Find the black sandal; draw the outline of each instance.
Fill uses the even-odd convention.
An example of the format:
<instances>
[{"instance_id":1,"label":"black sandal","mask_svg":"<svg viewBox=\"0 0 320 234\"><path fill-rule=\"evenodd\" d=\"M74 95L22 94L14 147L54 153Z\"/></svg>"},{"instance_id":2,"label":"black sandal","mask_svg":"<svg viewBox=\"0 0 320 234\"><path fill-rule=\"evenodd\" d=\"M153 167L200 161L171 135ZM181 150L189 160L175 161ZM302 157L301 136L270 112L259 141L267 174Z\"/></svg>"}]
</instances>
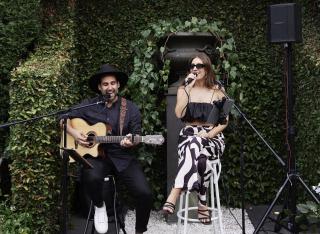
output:
<instances>
[{"instance_id":1,"label":"black sandal","mask_svg":"<svg viewBox=\"0 0 320 234\"><path fill-rule=\"evenodd\" d=\"M169 214L173 214L175 210L175 204L174 204L170 202L165 202L162 209L163 212ZM168 209L165 209L166 208Z\"/></svg>"},{"instance_id":2,"label":"black sandal","mask_svg":"<svg viewBox=\"0 0 320 234\"><path fill-rule=\"evenodd\" d=\"M198 218L201 223L205 225L210 225L212 223L211 218L211 211L210 213L209 209L199 210L198 208ZM199 217L200 214L203 217ZM208 212L208 214L206 213L204 212Z\"/></svg>"}]
</instances>

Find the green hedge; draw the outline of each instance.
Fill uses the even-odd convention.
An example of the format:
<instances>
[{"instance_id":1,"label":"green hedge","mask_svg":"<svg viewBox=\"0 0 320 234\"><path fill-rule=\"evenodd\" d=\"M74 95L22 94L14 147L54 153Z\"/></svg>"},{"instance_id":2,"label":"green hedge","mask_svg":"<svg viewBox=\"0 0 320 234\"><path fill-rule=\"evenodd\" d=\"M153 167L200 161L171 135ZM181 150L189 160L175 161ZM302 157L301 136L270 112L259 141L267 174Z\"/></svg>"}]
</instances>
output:
<instances>
[{"instance_id":1,"label":"green hedge","mask_svg":"<svg viewBox=\"0 0 320 234\"><path fill-rule=\"evenodd\" d=\"M299 46L296 52L295 61L298 65L295 68L295 86L296 104L294 110L295 112L297 136L295 140L295 147L298 167L302 173L304 181L309 185L315 185L319 182L320 174L320 157L320 148L318 145L320 141L320 102L319 98L320 90L320 43L319 45L320 37L320 12L319 14L320 6L318 2L318 8L313 4L313 11L304 10L305 14L310 14L315 16L312 18L305 17L304 20L305 26L303 30L304 39L304 43Z\"/></svg>"},{"instance_id":2,"label":"green hedge","mask_svg":"<svg viewBox=\"0 0 320 234\"><path fill-rule=\"evenodd\" d=\"M58 229L58 220L61 215L59 201L61 173L62 168L58 145L60 133L55 115L41 120L14 127L11 131L8 151L13 161L11 168L13 188L10 206L11 215L1 219L2 224L0 230L4 231L12 229L11 225L13 220L28 214L31 219L22 219L20 225L16 225L15 233L19 232L19 228L26 228L25 233L55 233ZM75 74L73 57L74 45L73 23L70 16L64 19L58 19L42 37L35 53L30 56L27 61L23 63L11 73L10 94L10 113L11 119L26 119L60 110L74 103L79 91Z\"/></svg>"},{"instance_id":3,"label":"green hedge","mask_svg":"<svg viewBox=\"0 0 320 234\"><path fill-rule=\"evenodd\" d=\"M16 66L21 58L25 58L33 47L41 29L40 12L40 0L23 1L21 0L0 0L0 78L0 123L6 122L8 119L8 109L9 105L8 90L8 85L9 79L8 75L12 68ZM8 130L0 129L0 158L5 147L5 141L8 135Z\"/></svg>"}]
</instances>

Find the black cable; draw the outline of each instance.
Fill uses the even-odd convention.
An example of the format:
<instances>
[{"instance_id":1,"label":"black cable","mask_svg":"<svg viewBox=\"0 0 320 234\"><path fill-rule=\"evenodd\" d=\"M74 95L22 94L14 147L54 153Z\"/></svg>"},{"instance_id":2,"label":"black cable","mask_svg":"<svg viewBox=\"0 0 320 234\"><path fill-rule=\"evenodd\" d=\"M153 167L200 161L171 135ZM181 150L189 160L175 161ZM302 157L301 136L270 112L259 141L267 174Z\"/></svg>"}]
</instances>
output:
<instances>
[{"instance_id":1,"label":"black cable","mask_svg":"<svg viewBox=\"0 0 320 234\"><path fill-rule=\"evenodd\" d=\"M116 204L116 195L117 193L115 181L114 177L111 175L109 175L108 178L110 178L111 177L113 182L114 190L113 198L113 202L114 216L116 229L116 233L119 234L118 223L117 217Z\"/></svg>"}]
</instances>

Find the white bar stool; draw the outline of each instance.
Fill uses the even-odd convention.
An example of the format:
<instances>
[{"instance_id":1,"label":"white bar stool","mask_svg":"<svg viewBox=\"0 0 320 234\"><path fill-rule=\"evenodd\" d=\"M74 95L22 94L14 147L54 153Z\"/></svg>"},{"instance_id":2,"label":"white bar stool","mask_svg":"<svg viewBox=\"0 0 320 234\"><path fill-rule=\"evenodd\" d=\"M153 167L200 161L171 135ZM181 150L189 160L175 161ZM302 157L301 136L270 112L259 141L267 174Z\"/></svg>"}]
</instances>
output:
<instances>
[{"instance_id":1,"label":"white bar stool","mask_svg":"<svg viewBox=\"0 0 320 234\"><path fill-rule=\"evenodd\" d=\"M211 212L211 218L213 230L216 234L216 226L214 221L217 220L218 222L220 234L224 234L224 230L223 226L221 209L218 183L221 171L221 164L220 159L216 159L212 161L207 160L207 165L211 168L212 172L210 178L210 182L209 186L210 190L210 200L211 204L208 203L208 208ZM189 218L189 211L194 210L198 210L198 206L193 207L189 207L189 197L190 191L182 191L180 195L179 202L179 208L177 212L178 220L177 230L176 233L179 234L181 233L181 228L182 220L184 221L183 225L184 227L183 234L187 234L188 225L188 221L191 222L201 222L197 219Z\"/></svg>"}]
</instances>

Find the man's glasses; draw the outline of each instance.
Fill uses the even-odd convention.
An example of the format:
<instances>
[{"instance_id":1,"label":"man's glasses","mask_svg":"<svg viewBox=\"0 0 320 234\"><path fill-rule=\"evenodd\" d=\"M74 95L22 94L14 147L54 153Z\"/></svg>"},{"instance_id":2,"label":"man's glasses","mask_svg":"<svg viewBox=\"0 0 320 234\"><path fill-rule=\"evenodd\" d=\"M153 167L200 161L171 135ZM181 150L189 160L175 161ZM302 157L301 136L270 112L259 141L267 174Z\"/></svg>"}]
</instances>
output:
<instances>
[{"instance_id":1,"label":"man's glasses","mask_svg":"<svg viewBox=\"0 0 320 234\"><path fill-rule=\"evenodd\" d=\"M190 64L190 69L193 69L195 67L198 69L204 68L206 66L203 64L197 63L199 64Z\"/></svg>"}]
</instances>

